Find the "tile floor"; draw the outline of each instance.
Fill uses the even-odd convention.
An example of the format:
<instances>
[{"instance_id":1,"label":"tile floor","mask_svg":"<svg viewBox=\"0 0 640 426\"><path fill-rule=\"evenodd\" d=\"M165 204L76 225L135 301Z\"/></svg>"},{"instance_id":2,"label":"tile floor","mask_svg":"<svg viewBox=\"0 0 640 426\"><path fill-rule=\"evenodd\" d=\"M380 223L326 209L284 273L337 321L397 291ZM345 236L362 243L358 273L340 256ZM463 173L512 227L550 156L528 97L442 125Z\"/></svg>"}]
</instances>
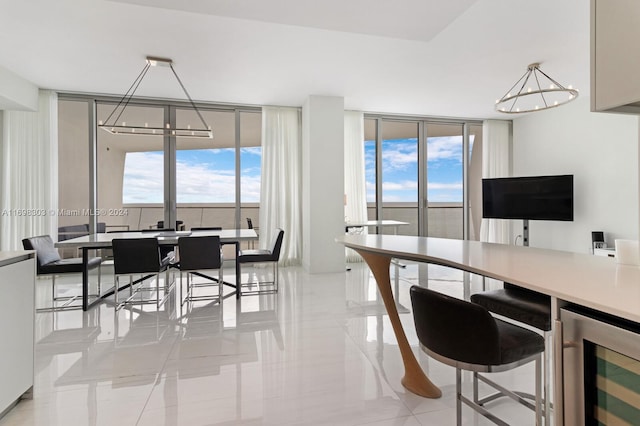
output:
<instances>
[{"instance_id":1,"label":"tile floor","mask_svg":"<svg viewBox=\"0 0 640 426\"><path fill-rule=\"evenodd\" d=\"M233 425L455 425L455 370L427 357L419 350L410 310L409 287L419 282L426 285L426 267L411 264L400 270L395 286L404 329L424 370L443 391L441 399L424 399L408 392L400 385L403 369L395 339L370 272L363 263L355 263L347 273L307 275L300 267L281 268L279 294L227 298L221 306L203 301L180 307L172 292L167 303L158 310L153 304L116 310L109 300L85 313L79 310L37 314L34 399L22 401L0 421L0 425ZM462 272L429 266L429 287L463 297ZM534 424L533 412L504 399L491 404L491 410L513 425ZM498 382L529 392L533 390L533 365L512 372L496 374ZM492 424L467 408L463 408L463 425ZM37 280L38 305L50 298L48 280ZM61 286L61 291L74 292L76 285ZM469 390L470 374L464 373L465 387ZM103 282L112 282L107 272Z\"/></svg>"}]
</instances>

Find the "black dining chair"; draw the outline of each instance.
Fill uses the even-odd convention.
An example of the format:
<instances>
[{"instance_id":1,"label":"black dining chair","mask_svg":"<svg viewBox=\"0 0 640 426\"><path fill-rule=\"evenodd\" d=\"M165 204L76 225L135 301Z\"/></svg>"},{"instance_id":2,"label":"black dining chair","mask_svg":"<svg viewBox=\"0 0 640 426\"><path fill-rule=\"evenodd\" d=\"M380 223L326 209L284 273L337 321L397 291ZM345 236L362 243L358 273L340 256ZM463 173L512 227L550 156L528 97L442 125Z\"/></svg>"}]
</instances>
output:
<instances>
[{"instance_id":1,"label":"black dining chair","mask_svg":"<svg viewBox=\"0 0 640 426\"><path fill-rule=\"evenodd\" d=\"M545 425L550 423L550 413L552 408L550 394L552 343L551 298L549 296L508 283L504 283L502 289L491 290L473 294L470 297L471 302L478 304L493 313L522 324L524 324L542 331L545 341L543 383L543 412L545 419Z\"/></svg>"},{"instance_id":2,"label":"black dining chair","mask_svg":"<svg viewBox=\"0 0 640 426\"><path fill-rule=\"evenodd\" d=\"M38 276L51 276L52 284L52 296L54 304L53 307L37 309L40 311L51 311L82 308L80 305L71 304L82 295L77 295L60 297L56 296L56 276L83 272L83 261L81 257L68 258L62 259L59 254L50 235L43 235L23 239L22 242L24 250L36 250L37 266L36 272ZM101 289L101 267L102 259L98 257L89 258L87 266L89 270L98 268L98 287L97 291L99 296ZM55 306L56 301L65 301L61 306Z\"/></svg>"},{"instance_id":3,"label":"black dining chair","mask_svg":"<svg viewBox=\"0 0 640 426\"><path fill-rule=\"evenodd\" d=\"M269 249L256 249L240 250L237 261L240 266L250 264L271 263L273 267L273 276L272 281L259 281L241 283L241 269L240 276L237 277L238 289L241 295L246 294L251 294L274 293L278 291L278 265L284 234L282 229L276 228L273 232L271 241L271 245ZM249 289L245 292L243 288Z\"/></svg>"},{"instance_id":4,"label":"black dining chair","mask_svg":"<svg viewBox=\"0 0 640 426\"><path fill-rule=\"evenodd\" d=\"M258 228L256 227L254 228L252 219L249 217L247 217L246 220L248 229L253 229L256 233L257 235L258 231ZM254 245L254 241L252 240L248 242L248 243L249 248L251 249L255 248Z\"/></svg>"},{"instance_id":5,"label":"black dining chair","mask_svg":"<svg viewBox=\"0 0 640 426\"><path fill-rule=\"evenodd\" d=\"M447 365L455 367L456 373L456 417L457 425L462 425L462 403L499 425L508 426L508 424L490 412L484 405L500 397L506 396L526 406L535 412L536 425L541 425L542 411L540 370L541 364L541 354L544 350L544 338L537 333L493 317L484 307L418 286L412 286L410 291L415 327L421 347L429 356ZM516 392L511 391L480 374L506 371L535 361L535 395L533 404ZM461 370L473 371L473 401L463 395L461 389ZM481 398L478 393L478 384L479 380L497 389L497 393Z\"/></svg>"},{"instance_id":6,"label":"black dining chair","mask_svg":"<svg viewBox=\"0 0 640 426\"><path fill-rule=\"evenodd\" d=\"M169 273L168 268L174 259L172 256L160 257L160 247L156 238L125 238L123 239L112 239L114 270L114 295L116 308L133 303L141 304L150 303L155 303L158 308L163 304L170 290ZM128 275L130 295L124 302L118 304L118 292L125 287L120 287L120 279L121 275ZM160 299L160 276L161 272L165 272L164 297ZM155 293L155 298L148 298L140 297L136 301L135 297L145 291ZM142 286L146 280L155 277L155 288ZM140 274L140 278L133 280L133 274Z\"/></svg>"},{"instance_id":7,"label":"black dining chair","mask_svg":"<svg viewBox=\"0 0 640 426\"><path fill-rule=\"evenodd\" d=\"M191 231L221 231L222 229L222 227L193 227L192 226Z\"/></svg>"},{"instance_id":8,"label":"black dining chair","mask_svg":"<svg viewBox=\"0 0 640 426\"><path fill-rule=\"evenodd\" d=\"M219 236L190 236L178 238L178 262L174 265L180 272L180 297L181 303L188 301L211 300L217 300L220 304L223 299L223 270L222 265L223 261ZM207 286L217 286L217 293L212 295L201 294L195 295L195 288ZM182 272L186 272L187 284L187 296L183 297ZM193 279L195 275L208 281L204 283L195 283ZM208 275L210 271L217 271L217 279Z\"/></svg>"}]
</instances>

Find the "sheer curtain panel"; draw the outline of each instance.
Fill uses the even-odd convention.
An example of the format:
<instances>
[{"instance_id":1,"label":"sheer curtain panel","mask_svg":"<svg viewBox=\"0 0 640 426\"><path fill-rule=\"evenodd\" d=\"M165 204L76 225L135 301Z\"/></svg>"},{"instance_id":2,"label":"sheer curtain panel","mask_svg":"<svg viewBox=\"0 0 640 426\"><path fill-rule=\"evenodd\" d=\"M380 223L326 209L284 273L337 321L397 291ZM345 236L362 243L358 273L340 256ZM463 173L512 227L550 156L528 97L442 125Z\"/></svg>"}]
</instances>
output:
<instances>
[{"instance_id":1,"label":"sheer curtain panel","mask_svg":"<svg viewBox=\"0 0 640 426\"><path fill-rule=\"evenodd\" d=\"M483 178L491 178L508 177L511 173L511 152L510 148L511 130L511 123L507 121L495 120L486 120L483 124L483 135L482 172ZM480 241L509 244L510 236L509 221L501 219L483 219L481 223L480 234Z\"/></svg>"},{"instance_id":2,"label":"sheer curtain panel","mask_svg":"<svg viewBox=\"0 0 640 426\"><path fill-rule=\"evenodd\" d=\"M57 93L50 91L39 91L39 108L38 112L4 111L2 123L2 165L0 209L0 249L7 250L22 249L21 239L43 234L55 235L57 227L58 185L58 126Z\"/></svg>"},{"instance_id":3,"label":"sheer curtain panel","mask_svg":"<svg viewBox=\"0 0 640 426\"><path fill-rule=\"evenodd\" d=\"M291 265L300 264L302 252L301 211L301 117L300 110L296 108L274 107L263 107L262 114L262 165L260 211L260 247L265 248L269 247L271 234L276 227L285 230L280 263L284 265Z\"/></svg>"},{"instance_id":4,"label":"sheer curtain panel","mask_svg":"<svg viewBox=\"0 0 640 426\"><path fill-rule=\"evenodd\" d=\"M344 167L345 185L345 221L358 222L366 221L368 217L367 212L365 178L364 141L364 130L363 113L354 111L345 111L344 128L344 159L345 163ZM352 262L361 261L362 259L359 255L352 250L346 248L346 253L347 261ZM365 226L363 232L368 231Z\"/></svg>"}]
</instances>

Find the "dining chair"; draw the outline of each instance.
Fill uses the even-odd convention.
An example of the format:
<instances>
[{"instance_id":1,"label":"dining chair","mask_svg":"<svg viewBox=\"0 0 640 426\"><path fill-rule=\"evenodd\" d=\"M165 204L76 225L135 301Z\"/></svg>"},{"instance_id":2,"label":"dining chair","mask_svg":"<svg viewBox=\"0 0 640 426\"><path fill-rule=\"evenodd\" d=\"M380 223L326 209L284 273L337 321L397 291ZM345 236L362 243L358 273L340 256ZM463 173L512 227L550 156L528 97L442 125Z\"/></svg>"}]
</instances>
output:
<instances>
[{"instance_id":1,"label":"dining chair","mask_svg":"<svg viewBox=\"0 0 640 426\"><path fill-rule=\"evenodd\" d=\"M174 265L180 272L180 299L182 304L187 301L212 300L217 300L220 304L223 299L223 276L221 244L219 236L190 236L178 238L178 262ZM212 286L217 287L217 293L213 294L195 294L195 289L201 287L210 287ZM187 291L186 297L183 296L182 273L186 271ZM194 276L204 278L207 282L194 283ZM217 278L208 275L211 271L217 271Z\"/></svg>"},{"instance_id":2,"label":"dining chair","mask_svg":"<svg viewBox=\"0 0 640 426\"><path fill-rule=\"evenodd\" d=\"M497 425L506 426L510 425L486 409L485 405L501 397L508 397L535 411L535 425L541 425L542 413L540 367L545 342L542 336L535 332L495 318L482 306L421 287L411 286L410 295L416 331L422 350L436 360L455 368L456 372L456 417L457 425L462 425L462 402ZM507 371L526 364L535 362L535 385L534 404L529 401L518 392L511 391L489 379L483 374ZM473 371L473 399L468 398L462 394L461 370ZM479 380L495 389L499 392L480 398L479 394Z\"/></svg>"},{"instance_id":3,"label":"dining chair","mask_svg":"<svg viewBox=\"0 0 640 426\"><path fill-rule=\"evenodd\" d=\"M273 270L273 277L271 281L260 281L258 277L257 281L241 283L242 273L237 277L238 289L241 295L246 294L253 294L274 293L278 291L278 263L280 256L284 233L282 229L276 228L273 232L271 241L271 245L269 249L256 249L240 250L237 259L238 264L242 267L242 265L268 263L272 264ZM243 288L249 289L245 292Z\"/></svg>"},{"instance_id":4,"label":"dining chair","mask_svg":"<svg viewBox=\"0 0 640 426\"><path fill-rule=\"evenodd\" d=\"M169 275L168 267L174 259L172 256L161 257L159 244L157 238L124 238L112 240L114 271L114 296L117 309L127 304L135 304L155 303L158 308L163 304L170 290ZM118 304L118 295L119 291L129 286L130 296L123 302ZM160 295L160 272L166 272L165 276L164 295L161 300ZM150 297L135 299L136 295L146 292L155 292L155 299ZM129 275L129 282L125 287L120 287L120 279L121 275ZM143 286L145 281L155 277L155 288ZM140 274L140 278L133 280L133 274Z\"/></svg>"},{"instance_id":5,"label":"dining chair","mask_svg":"<svg viewBox=\"0 0 640 426\"><path fill-rule=\"evenodd\" d=\"M80 305L71 304L78 298L82 296L80 294L72 296L56 296L56 276L83 272L83 259L79 257L68 258L62 259L59 254L50 235L43 235L23 239L22 242L24 250L36 250L37 266L36 272L38 276L51 276L52 284L52 298L54 305L49 308L41 308L37 311L52 311L73 309L77 309L83 307ZM102 259L98 257L89 258L87 266L89 270L98 268L98 286L97 291L99 296L101 289L101 269ZM57 301L65 301L61 306L54 306Z\"/></svg>"}]
</instances>

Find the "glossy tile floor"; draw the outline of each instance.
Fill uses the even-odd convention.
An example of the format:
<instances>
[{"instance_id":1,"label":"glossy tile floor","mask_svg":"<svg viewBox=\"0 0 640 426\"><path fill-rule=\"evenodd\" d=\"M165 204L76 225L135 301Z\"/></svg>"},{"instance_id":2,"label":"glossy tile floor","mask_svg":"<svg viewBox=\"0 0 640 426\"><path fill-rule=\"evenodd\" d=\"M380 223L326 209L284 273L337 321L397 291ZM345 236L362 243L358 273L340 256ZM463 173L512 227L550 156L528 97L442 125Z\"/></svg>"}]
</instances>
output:
<instances>
[{"instance_id":1,"label":"glossy tile floor","mask_svg":"<svg viewBox=\"0 0 640 426\"><path fill-rule=\"evenodd\" d=\"M428 267L411 264L400 270L394 286L405 331L424 370L443 391L441 399L426 399L407 392L400 383L403 372L399 351L372 276L364 264L356 262L347 273L309 275L297 267L281 268L279 294L227 298L222 306L204 301L180 306L173 290L165 306L141 305L116 310L109 300L85 313L79 310L37 314L34 399L22 401L0 421L0 425L316 425L455 425L455 370L429 358L419 350L410 310L409 287L415 283L463 297L462 272L434 266ZM533 412L504 398L491 404L490 409L514 426L534 424ZM511 372L493 375L496 381L523 391L533 392L533 364ZM463 408L464 425L486 425L490 423L467 408ZM46 303L50 295L50 281L37 280L38 304ZM60 285L62 294L77 291L77 284ZM463 374L465 390L470 392L470 373ZM233 279L231 266L224 277ZM113 281L106 273L102 282Z\"/></svg>"}]
</instances>

